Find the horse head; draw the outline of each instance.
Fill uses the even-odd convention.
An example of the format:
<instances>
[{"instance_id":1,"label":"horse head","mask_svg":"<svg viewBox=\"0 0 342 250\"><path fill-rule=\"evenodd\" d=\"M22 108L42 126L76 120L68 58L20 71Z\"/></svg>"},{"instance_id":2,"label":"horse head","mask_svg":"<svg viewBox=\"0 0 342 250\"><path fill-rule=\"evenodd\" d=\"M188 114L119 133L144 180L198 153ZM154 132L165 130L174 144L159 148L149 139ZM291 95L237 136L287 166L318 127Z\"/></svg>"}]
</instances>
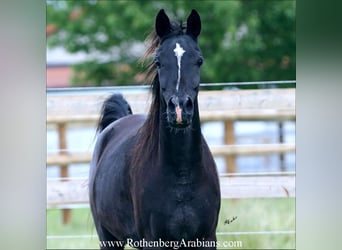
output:
<instances>
[{"instance_id":1,"label":"horse head","mask_svg":"<svg viewBox=\"0 0 342 250\"><path fill-rule=\"evenodd\" d=\"M194 114L194 108L197 103L197 97L199 88L200 76L200 68L203 62L202 54L196 42L201 30L201 22L200 17L197 11L193 10L187 19L186 28L181 26L177 29L174 28L164 10L160 10L156 17L155 26L156 33L161 41L160 45L156 53L154 62L157 69L162 106L164 106L166 111L167 120L170 126L174 128L186 128L191 124Z\"/></svg>"}]
</instances>

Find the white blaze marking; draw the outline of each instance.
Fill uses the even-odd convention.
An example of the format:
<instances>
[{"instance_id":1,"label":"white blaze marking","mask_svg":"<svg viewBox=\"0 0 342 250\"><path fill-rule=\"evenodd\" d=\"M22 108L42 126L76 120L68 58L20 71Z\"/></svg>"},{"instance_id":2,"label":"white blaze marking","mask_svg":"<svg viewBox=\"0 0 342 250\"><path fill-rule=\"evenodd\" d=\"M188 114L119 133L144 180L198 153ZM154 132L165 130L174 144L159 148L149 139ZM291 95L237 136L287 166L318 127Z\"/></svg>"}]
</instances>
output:
<instances>
[{"instance_id":1,"label":"white blaze marking","mask_svg":"<svg viewBox=\"0 0 342 250\"><path fill-rule=\"evenodd\" d=\"M178 73L178 75L176 89L178 92L180 80L181 68L181 59L183 55L186 51L178 44L180 43L176 43L176 46L174 50L173 50L175 53L176 58L177 57Z\"/></svg>"}]
</instances>

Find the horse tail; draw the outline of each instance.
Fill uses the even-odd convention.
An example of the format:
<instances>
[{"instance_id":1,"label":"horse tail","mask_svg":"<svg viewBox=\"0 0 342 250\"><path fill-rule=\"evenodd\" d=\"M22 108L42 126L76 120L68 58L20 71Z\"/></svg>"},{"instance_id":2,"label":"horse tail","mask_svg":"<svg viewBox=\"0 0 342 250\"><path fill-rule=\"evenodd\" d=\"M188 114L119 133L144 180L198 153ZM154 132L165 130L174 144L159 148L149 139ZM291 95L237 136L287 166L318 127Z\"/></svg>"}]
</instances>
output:
<instances>
[{"instance_id":1,"label":"horse tail","mask_svg":"<svg viewBox=\"0 0 342 250\"><path fill-rule=\"evenodd\" d=\"M133 114L130 106L128 103L121 94L113 94L105 100L101 110L101 113L97 128L97 132L102 132L108 125L117 120L125 116Z\"/></svg>"}]
</instances>

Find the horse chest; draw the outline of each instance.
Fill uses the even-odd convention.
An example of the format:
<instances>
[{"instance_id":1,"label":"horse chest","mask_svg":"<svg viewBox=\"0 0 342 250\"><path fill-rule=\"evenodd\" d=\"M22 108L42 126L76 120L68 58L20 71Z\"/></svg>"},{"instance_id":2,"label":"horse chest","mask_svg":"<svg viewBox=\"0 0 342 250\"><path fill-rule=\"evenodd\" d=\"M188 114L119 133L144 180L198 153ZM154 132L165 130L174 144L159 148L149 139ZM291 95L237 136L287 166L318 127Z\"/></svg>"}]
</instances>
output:
<instances>
[{"instance_id":1,"label":"horse chest","mask_svg":"<svg viewBox=\"0 0 342 250\"><path fill-rule=\"evenodd\" d=\"M176 185L171 193L170 198L170 202L169 219L166 224L168 234L176 239L184 238L185 239L190 239L194 237L198 231L201 224L201 216L202 212L199 204L199 200L196 196L195 189L194 191L192 185Z\"/></svg>"},{"instance_id":2,"label":"horse chest","mask_svg":"<svg viewBox=\"0 0 342 250\"><path fill-rule=\"evenodd\" d=\"M173 174L169 177L165 177L164 183L168 183L168 187L166 188L166 192L168 199L172 206L178 207L187 206L191 206L196 199L196 194L199 188L199 186L196 182L194 173L185 168L181 168L177 170L177 174Z\"/></svg>"},{"instance_id":3,"label":"horse chest","mask_svg":"<svg viewBox=\"0 0 342 250\"><path fill-rule=\"evenodd\" d=\"M183 235L185 231L187 234L191 234L195 232L198 226L198 222L200 218L201 211L199 211L198 206L199 201L196 194L198 191L196 185L187 178L183 176L184 177L178 177L177 181L169 182L173 184L167 188L165 198L160 200L162 201L161 205L165 210L165 218L168 218L164 222L169 235L170 234L176 236L176 235L180 236L187 238L187 235Z\"/></svg>"}]
</instances>

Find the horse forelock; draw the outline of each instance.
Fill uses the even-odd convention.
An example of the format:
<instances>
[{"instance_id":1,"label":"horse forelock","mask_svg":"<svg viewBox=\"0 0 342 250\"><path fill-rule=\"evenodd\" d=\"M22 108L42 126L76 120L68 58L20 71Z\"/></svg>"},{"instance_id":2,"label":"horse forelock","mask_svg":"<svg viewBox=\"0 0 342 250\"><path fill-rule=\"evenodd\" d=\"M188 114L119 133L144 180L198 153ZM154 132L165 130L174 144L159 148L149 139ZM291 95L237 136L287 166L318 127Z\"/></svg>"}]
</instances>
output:
<instances>
[{"instance_id":1,"label":"horse forelock","mask_svg":"<svg viewBox=\"0 0 342 250\"><path fill-rule=\"evenodd\" d=\"M178 22L172 22L171 25L171 29L169 33L162 38L159 37L156 33L155 29L153 29L151 33L147 36L146 41L149 45L142 59L143 64L146 64L145 70L146 72L146 80L152 85L154 84L156 79L157 73L157 69L153 60L157 52L164 40L165 40L171 37L182 35L186 34L186 23L181 22L177 23Z\"/></svg>"}]
</instances>

